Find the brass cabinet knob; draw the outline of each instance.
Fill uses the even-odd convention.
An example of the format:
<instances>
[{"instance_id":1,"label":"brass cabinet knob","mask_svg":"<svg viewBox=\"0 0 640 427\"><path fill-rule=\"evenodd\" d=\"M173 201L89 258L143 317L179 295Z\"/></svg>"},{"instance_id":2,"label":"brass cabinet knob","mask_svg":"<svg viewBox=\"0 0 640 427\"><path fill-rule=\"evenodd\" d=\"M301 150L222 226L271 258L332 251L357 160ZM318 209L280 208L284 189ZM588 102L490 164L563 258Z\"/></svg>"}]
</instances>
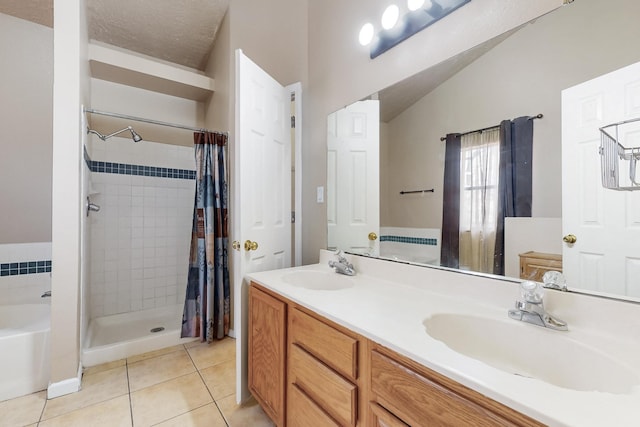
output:
<instances>
[{"instance_id":1,"label":"brass cabinet knob","mask_svg":"<svg viewBox=\"0 0 640 427\"><path fill-rule=\"evenodd\" d=\"M239 252L240 248L240 242L236 241L233 241L232 243L232 247L234 250L238 250Z\"/></svg>"},{"instance_id":2,"label":"brass cabinet knob","mask_svg":"<svg viewBox=\"0 0 640 427\"><path fill-rule=\"evenodd\" d=\"M371 241L377 240L378 237L376 233L374 232L370 232L368 235L368 239Z\"/></svg>"},{"instance_id":3,"label":"brass cabinet knob","mask_svg":"<svg viewBox=\"0 0 640 427\"><path fill-rule=\"evenodd\" d=\"M563 237L563 239L564 242L571 244L575 243L577 241L577 237L576 236L572 234L569 234Z\"/></svg>"},{"instance_id":4,"label":"brass cabinet knob","mask_svg":"<svg viewBox=\"0 0 640 427\"><path fill-rule=\"evenodd\" d=\"M257 250L258 248L258 243L254 241L254 242L247 240L244 244L244 248L246 251Z\"/></svg>"}]
</instances>

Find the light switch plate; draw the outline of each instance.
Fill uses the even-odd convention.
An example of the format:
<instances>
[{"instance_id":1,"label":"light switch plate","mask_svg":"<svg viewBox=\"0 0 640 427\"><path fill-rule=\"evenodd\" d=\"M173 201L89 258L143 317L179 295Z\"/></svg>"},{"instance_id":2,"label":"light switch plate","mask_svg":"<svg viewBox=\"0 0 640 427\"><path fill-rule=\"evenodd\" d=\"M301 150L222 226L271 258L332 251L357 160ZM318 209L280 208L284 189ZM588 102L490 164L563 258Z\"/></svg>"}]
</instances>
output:
<instances>
[{"instance_id":1,"label":"light switch plate","mask_svg":"<svg viewBox=\"0 0 640 427\"><path fill-rule=\"evenodd\" d=\"M323 186L319 186L318 188L317 186L317 203L324 203L324 188Z\"/></svg>"}]
</instances>

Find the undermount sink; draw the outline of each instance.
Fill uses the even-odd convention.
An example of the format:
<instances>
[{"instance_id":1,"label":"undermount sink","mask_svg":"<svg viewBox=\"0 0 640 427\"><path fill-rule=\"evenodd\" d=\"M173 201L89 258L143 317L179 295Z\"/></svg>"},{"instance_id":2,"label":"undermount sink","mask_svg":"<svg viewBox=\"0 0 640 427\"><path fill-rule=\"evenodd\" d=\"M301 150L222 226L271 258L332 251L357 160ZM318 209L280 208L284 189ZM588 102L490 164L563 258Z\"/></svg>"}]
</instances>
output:
<instances>
[{"instance_id":1,"label":"undermount sink","mask_svg":"<svg viewBox=\"0 0 640 427\"><path fill-rule=\"evenodd\" d=\"M506 319L504 321L491 318L447 313L433 315L423 321L426 331L431 337L444 343L451 349L459 353L511 374L532 378L552 384L559 387L581 391L596 391L617 394L627 394L640 384L638 374L594 347L572 339L567 332L560 332Z\"/></svg>"},{"instance_id":2,"label":"undermount sink","mask_svg":"<svg viewBox=\"0 0 640 427\"><path fill-rule=\"evenodd\" d=\"M287 283L294 286L312 290L325 290L329 291L338 290L349 288L354 286L353 279L343 275L338 274L334 272L327 272L311 270L302 270L288 273L282 276L282 280Z\"/></svg>"}]
</instances>

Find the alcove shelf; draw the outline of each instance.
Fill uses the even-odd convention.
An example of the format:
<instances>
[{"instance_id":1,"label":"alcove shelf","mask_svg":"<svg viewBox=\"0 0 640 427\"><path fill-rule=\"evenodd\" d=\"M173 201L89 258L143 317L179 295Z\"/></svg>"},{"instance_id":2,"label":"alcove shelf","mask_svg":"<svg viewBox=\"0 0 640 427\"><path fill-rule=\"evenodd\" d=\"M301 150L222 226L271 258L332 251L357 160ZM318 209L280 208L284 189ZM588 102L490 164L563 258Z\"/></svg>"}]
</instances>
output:
<instances>
[{"instance_id":1,"label":"alcove shelf","mask_svg":"<svg viewBox=\"0 0 640 427\"><path fill-rule=\"evenodd\" d=\"M91 77L112 82L196 101L205 101L214 91L214 79L208 77L199 71L153 58L92 40L88 46L88 56L91 73Z\"/></svg>"}]
</instances>

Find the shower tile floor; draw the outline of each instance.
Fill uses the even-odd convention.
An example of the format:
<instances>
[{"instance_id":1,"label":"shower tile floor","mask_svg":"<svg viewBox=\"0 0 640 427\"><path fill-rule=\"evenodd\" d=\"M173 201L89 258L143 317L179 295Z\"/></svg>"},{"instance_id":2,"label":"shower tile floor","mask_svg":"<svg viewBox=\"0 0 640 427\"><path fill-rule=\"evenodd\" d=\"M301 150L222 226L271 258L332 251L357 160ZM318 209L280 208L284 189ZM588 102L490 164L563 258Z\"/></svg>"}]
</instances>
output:
<instances>
[{"instance_id":1,"label":"shower tile floor","mask_svg":"<svg viewBox=\"0 0 640 427\"><path fill-rule=\"evenodd\" d=\"M195 342L176 346L85 369L82 381L82 391L48 400L44 391L0 403L0 427L27 426L31 427L72 426L159 426L258 427L274 425L254 400L240 406L235 403L235 339L228 338L210 344Z\"/></svg>"}]
</instances>

